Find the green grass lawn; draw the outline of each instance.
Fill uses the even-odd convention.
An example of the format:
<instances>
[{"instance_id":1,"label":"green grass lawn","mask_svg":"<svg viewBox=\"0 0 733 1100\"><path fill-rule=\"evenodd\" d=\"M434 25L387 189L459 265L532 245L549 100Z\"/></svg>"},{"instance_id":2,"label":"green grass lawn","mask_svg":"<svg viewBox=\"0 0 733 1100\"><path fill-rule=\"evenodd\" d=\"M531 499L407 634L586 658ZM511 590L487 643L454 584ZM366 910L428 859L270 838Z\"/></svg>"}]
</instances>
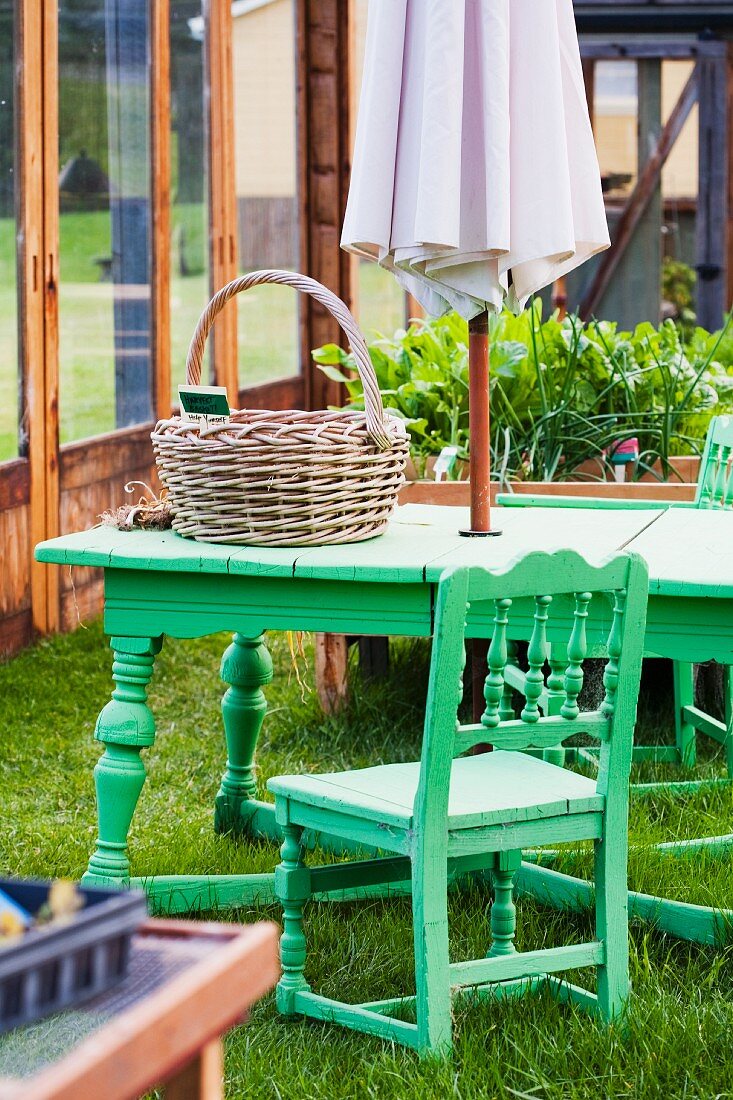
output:
<instances>
[{"instance_id":1,"label":"green grass lawn","mask_svg":"<svg viewBox=\"0 0 733 1100\"><path fill-rule=\"evenodd\" d=\"M110 217L108 211L62 213L60 222L59 347L60 371L60 435L62 443L80 440L112 430L115 426L115 390L113 284L99 281L97 258L110 255ZM288 288L262 286L238 298L238 341L240 380L242 387L292 375L298 372L297 294ZM177 386L185 381L186 352L198 318L208 300L208 279L204 267L201 206L173 206L171 324L172 396L177 403ZM18 403L17 313L15 273L15 227L12 219L0 219L0 462L18 455L17 413ZM362 325L368 336L378 330L390 333L403 322L402 293L392 276L368 263L360 265L360 297ZM186 258L192 274L180 275L181 232L187 241Z\"/></svg>"},{"instance_id":2,"label":"green grass lawn","mask_svg":"<svg viewBox=\"0 0 733 1100\"><path fill-rule=\"evenodd\" d=\"M608 1098L708 1098L733 1096L733 951L678 942L639 923L632 926L633 1003L626 1033L603 1030L573 1009L541 996L502 1006L459 1007L455 1056L449 1064L420 1063L411 1052L327 1025L283 1022L269 996L257 1007L248 1026L234 1030L227 1041L227 1096L298 1100L303 1098L432 1097ZM0 719L5 741L0 767L4 806L0 851L5 873L80 876L95 836L92 768L100 752L92 738L94 721L110 690L110 660L99 622L68 636L46 640L0 668ZM278 858L275 845L245 843L212 834L212 807L225 755L219 716L218 660L229 639L219 636L194 642L168 640L158 663L150 697L160 731L156 747L145 752L149 773L131 833L133 870L136 874L191 872L227 873L270 870ZM356 685L350 707L338 718L323 718L311 692L302 696L283 635L272 635L276 677L267 691L270 707L259 754L261 784L273 773L312 768L324 770L417 756L427 668L425 643L394 642L391 674L382 684ZM310 905L306 914L309 943L308 977L317 990L351 1000L373 999L412 989L412 952L408 903L404 899L344 905ZM698 856L666 861L640 846L649 841L729 832L733 811L733 792L720 789L678 801L667 795L632 803L630 880L634 888L699 903L733 907L733 859ZM529 901L519 901L519 948L570 942L591 935L590 917L552 913ZM482 886L451 895L452 941L456 959L486 951L490 893ZM669 707L664 691L647 689L641 701L641 734L650 741L669 731ZM218 915L223 919L279 918L276 908ZM565 855L560 869L588 872L589 855ZM701 774L723 774L720 756L704 756ZM672 769L646 766L643 777L668 775ZM312 651L307 644L306 681L311 681Z\"/></svg>"}]
</instances>

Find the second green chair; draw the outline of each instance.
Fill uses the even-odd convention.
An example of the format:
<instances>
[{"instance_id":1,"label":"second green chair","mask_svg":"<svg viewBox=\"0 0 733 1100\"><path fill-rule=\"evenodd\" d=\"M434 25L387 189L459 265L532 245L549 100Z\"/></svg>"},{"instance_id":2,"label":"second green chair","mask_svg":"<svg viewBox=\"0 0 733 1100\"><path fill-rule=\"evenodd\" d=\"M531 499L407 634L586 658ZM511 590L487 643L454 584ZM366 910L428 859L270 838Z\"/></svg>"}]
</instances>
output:
<instances>
[{"instance_id":1,"label":"second green chair","mask_svg":"<svg viewBox=\"0 0 733 1100\"><path fill-rule=\"evenodd\" d=\"M694 501L673 503L667 500L653 500L557 496L532 496L521 494L500 494L497 500L501 505L511 507L549 507L599 509L609 510L686 508L724 510L733 508L733 416L722 415L712 418L706 437ZM694 668L693 663L677 660L673 662L673 679L675 730L675 745L648 745L635 747L634 760L677 763L691 769L697 762L697 733L706 734L724 748L728 780L733 778L733 666L724 666L724 716L722 721L695 705ZM669 781L635 786L648 792L652 787L685 792L698 786L710 784L711 780L685 780L677 783Z\"/></svg>"}]
</instances>

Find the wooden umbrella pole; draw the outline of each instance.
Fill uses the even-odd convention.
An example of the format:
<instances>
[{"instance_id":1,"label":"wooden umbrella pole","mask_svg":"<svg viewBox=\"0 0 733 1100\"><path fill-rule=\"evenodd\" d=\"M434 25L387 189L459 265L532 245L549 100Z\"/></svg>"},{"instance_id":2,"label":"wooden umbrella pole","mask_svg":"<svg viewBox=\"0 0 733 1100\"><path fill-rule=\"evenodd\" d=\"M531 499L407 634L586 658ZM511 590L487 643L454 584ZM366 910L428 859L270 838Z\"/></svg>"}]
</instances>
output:
<instances>
[{"instance_id":1,"label":"wooden umbrella pole","mask_svg":"<svg viewBox=\"0 0 733 1100\"><path fill-rule=\"evenodd\" d=\"M501 532L491 529L490 500L490 429L488 312L485 311L469 321L469 465L470 487L470 529L460 533L472 537L497 535ZM474 639L471 646L471 676L473 721L479 722L485 706L483 692L487 666L488 640ZM478 744L473 751L479 753L491 750L489 744Z\"/></svg>"},{"instance_id":2,"label":"wooden umbrella pole","mask_svg":"<svg viewBox=\"0 0 733 1100\"><path fill-rule=\"evenodd\" d=\"M469 321L469 465L470 487L470 529L461 531L464 536L473 537L496 535L501 532L491 529L490 510L490 441L488 312L484 311Z\"/></svg>"}]
</instances>

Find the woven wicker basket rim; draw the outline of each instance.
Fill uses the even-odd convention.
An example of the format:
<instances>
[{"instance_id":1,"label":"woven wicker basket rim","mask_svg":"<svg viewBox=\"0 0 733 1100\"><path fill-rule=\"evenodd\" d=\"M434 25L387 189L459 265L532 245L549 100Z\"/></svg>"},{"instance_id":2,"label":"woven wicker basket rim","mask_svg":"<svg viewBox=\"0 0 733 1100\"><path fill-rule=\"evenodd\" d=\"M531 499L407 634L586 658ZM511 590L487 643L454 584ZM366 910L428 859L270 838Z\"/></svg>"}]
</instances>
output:
<instances>
[{"instance_id":1,"label":"woven wicker basket rim","mask_svg":"<svg viewBox=\"0 0 733 1100\"><path fill-rule=\"evenodd\" d=\"M186 365L186 376L188 385L199 385L207 337L217 316L232 297L256 286L265 284L286 285L309 295L325 307L337 321L347 337L363 387L367 430L376 446L386 450L392 445L384 427L384 414L382 397L365 340L348 306L320 282L302 274L278 269L264 269L249 273L228 283L214 295L201 315L189 347Z\"/></svg>"}]
</instances>

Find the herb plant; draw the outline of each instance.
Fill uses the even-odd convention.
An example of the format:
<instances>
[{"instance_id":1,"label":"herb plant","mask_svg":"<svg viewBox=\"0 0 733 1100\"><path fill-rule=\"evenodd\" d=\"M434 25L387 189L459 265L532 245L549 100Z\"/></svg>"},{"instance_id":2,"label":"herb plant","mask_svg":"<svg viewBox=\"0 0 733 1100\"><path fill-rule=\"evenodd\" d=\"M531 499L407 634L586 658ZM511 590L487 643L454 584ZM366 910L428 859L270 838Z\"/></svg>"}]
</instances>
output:
<instances>
[{"instance_id":1,"label":"herb plant","mask_svg":"<svg viewBox=\"0 0 733 1100\"><path fill-rule=\"evenodd\" d=\"M619 331L615 322L593 321L585 324L575 316L543 318L539 299L518 316L506 310L490 319L490 372L493 468L497 479L563 480L573 476L578 467L594 459L597 478L605 478L605 454L623 439L638 437L640 453L635 476L649 470L663 478L674 476L673 457L683 453L699 453L712 414L733 411L733 317L714 335L696 327L686 342L672 320L658 327L643 322L632 332ZM460 459L468 457L468 338L466 322L454 313L436 319L415 321L390 337L378 335L369 350L386 407L405 421L411 436L411 449L418 476L424 476L427 460L447 446L457 446ZM349 354L333 343L314 350L313 358L329 378L344 384L352 408L363 408L362 388Z\"/></svg>"}]
</instances>

